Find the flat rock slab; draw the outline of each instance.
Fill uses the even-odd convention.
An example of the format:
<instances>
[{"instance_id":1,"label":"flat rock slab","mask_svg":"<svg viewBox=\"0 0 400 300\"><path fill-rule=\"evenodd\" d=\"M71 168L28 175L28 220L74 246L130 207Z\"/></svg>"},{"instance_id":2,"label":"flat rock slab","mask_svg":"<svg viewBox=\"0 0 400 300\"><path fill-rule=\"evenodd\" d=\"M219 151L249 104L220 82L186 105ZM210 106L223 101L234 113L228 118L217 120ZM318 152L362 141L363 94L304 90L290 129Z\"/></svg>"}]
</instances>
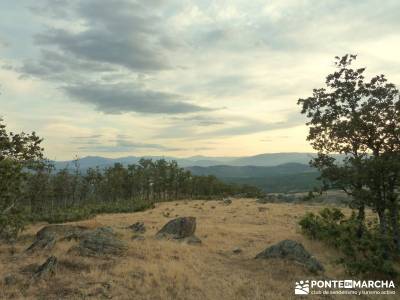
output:
<instances>
[{"instance_id":1,"label":"flat rock slab","mask_svg":"<svg viewBox=\"0 0 400 300\"><path fill-rule=\"evenodd\" d=\"M163 226L160 231L156 234L156 238L182 239L190 237L194 235L196 228L196 217L180 217L170 221Z\"/></svg>"},{"instance_id":2,"label":"flat rock slab","mask_svg":"<svg viewBox=\"0 0 400 300\"><path fill-rule=\"evenodd\" d=\"M102 227L94 230L90 232L85 234L81 239L78 246L74 247L73 250L75 250L82 256L118 256L123 254L127 249L126 243L119 239L114 232L111 227Z\"/></svg>"},{"instance_id":3,"label":"flat rock slab","mask_svg":"<svg viewBox=\"0 0 400 300\"><path fill-rule=\"evenodd\" d=\"M272 246L267 248L260 253L256 255L255 259L261 259L278 258L292 260L297 262L307 267L308 270L315 273L321 272L325 271L323 267L318 260L317 260L304 248L302 244L296 241L290 240L284 240Z\"/></svg>"}]
</instances>

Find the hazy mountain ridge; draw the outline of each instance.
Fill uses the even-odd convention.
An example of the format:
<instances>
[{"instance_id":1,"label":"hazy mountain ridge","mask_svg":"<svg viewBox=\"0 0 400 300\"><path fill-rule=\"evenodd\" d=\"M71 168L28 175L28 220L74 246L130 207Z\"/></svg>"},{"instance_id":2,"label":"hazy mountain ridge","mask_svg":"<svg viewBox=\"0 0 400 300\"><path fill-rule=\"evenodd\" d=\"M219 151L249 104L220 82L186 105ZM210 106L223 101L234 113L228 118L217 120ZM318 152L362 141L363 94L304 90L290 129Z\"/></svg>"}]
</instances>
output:
<instances>
[{"instance_id":1,"label":"hazy mountain ridge","mask_svg":"<svg viewBox=\"0 0 400 300\"><path fill-rule=\"evenodd\" d=\"M307 164L315 154L313 153L294 153L268 153L251 156L237 157L218 157L196 156L186 158L182 158L166 156L143 156L145 158L150 158L154 160L163 158L167 160L176 160L181 167L190 167L197 166L201 167L220 166L222 165L227 166L250 166L265 167L276 166L289 163ZM80 168L84 170L88 168L97 166L101 168L111 166L115 163L119 162L125 165L130 164L134 164L138 162L142 156L131 156L118 158L108 158L97 156L88 156L80 159L79 162ZM73 165L73 161L55 161L54 163L56 168L59 169Z\"/></svg>"},{"instance_id":2,"label":"hazy mountain ridge","mask_svg":"<svg viewBox=\"0 0 400 300\"><path fill-rule=\"evenodd\" d=\"M314 172L316 170L305 164L297 163L286 163L275 166L236 166L224 165L204 167L197 166L187 167L194 175L214 175L221 178L245 178L262 177L274 175L286 175L290 174L305 173Z\"/></svg>"}]
</instances>

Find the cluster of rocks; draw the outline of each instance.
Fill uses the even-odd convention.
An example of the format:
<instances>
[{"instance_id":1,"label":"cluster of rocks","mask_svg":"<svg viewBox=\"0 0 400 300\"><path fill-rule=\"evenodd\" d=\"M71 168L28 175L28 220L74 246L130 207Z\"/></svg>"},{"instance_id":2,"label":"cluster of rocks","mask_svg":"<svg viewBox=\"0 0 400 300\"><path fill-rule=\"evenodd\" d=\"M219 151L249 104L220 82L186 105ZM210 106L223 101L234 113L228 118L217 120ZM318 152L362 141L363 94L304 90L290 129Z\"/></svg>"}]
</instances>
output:
<instances>
[{"instance_id":1,"label":"cluster of rocks","mask_svg":"<svg viewBox=\"0 0 400 300\"><path fill-rule=\"evenodd\" d=\"M25 251L31 253L40 250L51 250L57 242L65 240L70 240L74 239L79 241L78 245L70 249L70 251L76 251L83 256L95 256L120 255L127 247L123 241L119 239L111 227L100 227L95 229L91 229L83 226L71 225L50 225L44 227L37 233L33 242Z\"/></svg>"},{"instance_id":2,"label":"cluster of rocks","mask_svg":"<svg viewBox=\"0 0 400 300\"><path fill-rule=\"evenodd\" d=\"M53 248L56 243L60 241L73 239L79 242L68 251L79 254L81 256L100 257L119 256L123 255L128 248L127 243L120 239L116 232L110 227L101 227L92 229L84 226L70 225L49 225L38 231L33 242L25 251L31 253L40 250L48 250ZM313 257L304 247L301 243L291 240L284 240L267 248L263 251L256 255L255 259L283 259L293 261L304 266L310 271L316 273L325 271L320 262ZM182 242L197 245L202 243L200 239L195 235L196 227L196 217L179 217L166 223L157 233L155 238ZM50 256L43 264L34 266L29 272L34 280L46 278L55 274L59 262L55 256ZM144 239L143 234L147 231L144 222L137 222L125 228L132 230L134 234L133 239L138 240ZM3 279L6 285L14 284L17 280L16 275L10 274ZM232 254L242 254L242 249L237 247L232 250ZM228 205L233 202L229 199L224 199Z\"/></svg>"}]
</instances>

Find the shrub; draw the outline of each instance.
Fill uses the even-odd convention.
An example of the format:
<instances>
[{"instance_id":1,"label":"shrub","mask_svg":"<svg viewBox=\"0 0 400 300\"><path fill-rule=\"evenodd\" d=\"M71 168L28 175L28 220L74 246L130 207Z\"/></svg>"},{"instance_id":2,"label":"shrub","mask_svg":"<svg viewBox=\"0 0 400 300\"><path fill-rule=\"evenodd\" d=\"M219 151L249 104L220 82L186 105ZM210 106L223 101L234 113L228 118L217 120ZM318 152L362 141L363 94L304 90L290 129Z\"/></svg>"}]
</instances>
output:
<instances>
[{"instance_id":1,"label":"shrub","mask_svg":"<svg viewBox=\"0 0 400 300\"><path fill-rule=\"evenodd\" d=\"M141 211L145 210L149 208L153 207L153 203L146 201L139 200L135 201L124 201L110 202L108 203L104 202L88 204L84 206L78 207L61 208L56 210L44 211L39 214L35 214L31 215L30 222L44 221L50 223L60 223L77 221L91 218L98 214L107 213L127 213Z\"/></svg>"},{"instance_id":2,"label":"shrub","mask_svg":"<svg viewBox=\"0 0 400 300\"><path fill-rule=\"evenodd\" d=\"M389 254L386 250L388 246L393 250L393 245L381 236L377 228L376 224L371 224L370 228L365 228L361 237L357 234L359 224L354 213L349 218L345 218L344 214L338 209L334 208L333 209L325 208L318 213L320 214L308 213L298 222L303 232L308 238L319 240L339 250L341 256L336 262L343 264L347 272L351 275L359 275L379 278L388 277L392 278L398 275L394 267L395 256Z\"/></svg>"}]
</instances>

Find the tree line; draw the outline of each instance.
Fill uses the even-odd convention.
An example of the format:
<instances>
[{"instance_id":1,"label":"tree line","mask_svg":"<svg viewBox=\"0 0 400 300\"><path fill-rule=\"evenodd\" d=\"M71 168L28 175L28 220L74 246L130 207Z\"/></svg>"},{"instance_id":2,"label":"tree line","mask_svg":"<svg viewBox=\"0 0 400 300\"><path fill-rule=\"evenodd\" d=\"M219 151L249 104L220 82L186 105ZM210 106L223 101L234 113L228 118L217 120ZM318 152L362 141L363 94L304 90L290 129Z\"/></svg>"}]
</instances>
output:
<instances>
[{"instance_id":1,"label":"tree line","mask_svg":"<svg viewBox=\"0 0 400 300\"><path fill-rule=\"evenodd\" d=\"M15 134L7 131L5 123L0 120L0 236L15 237L27 221L45 220L51 222L64 222L89 217L95 213L108 212L131 212L151 207L155 202L185 199L213 199L231 195L256 196L262 192L253 186L231 184L220 181L214 176L193 176L191 172L179 167L176 161L156 160L142 158L138 163L125 166L119 163L103 169L98 168L92 168L82 171L79 165L79 159L74 160L71 165L57 171L51 162L45 159L41 145L42 140L34 132L30 134L23 133Z\"/></svg>"}]
</instances>

